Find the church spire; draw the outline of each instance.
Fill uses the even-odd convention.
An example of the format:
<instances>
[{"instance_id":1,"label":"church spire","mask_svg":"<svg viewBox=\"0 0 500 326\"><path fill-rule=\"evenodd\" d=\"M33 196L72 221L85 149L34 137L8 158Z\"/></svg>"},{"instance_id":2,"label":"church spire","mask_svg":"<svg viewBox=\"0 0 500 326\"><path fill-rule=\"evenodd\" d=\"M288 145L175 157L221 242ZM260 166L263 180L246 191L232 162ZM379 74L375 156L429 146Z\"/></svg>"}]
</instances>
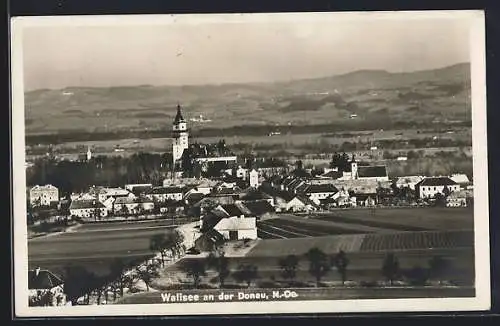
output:
<instances>
[{"instance_id":1,"label":"church spire","mask_svg":"<svg viewBox=\"0 0 500 326\"><path fill-rule=\"evenodd\" d=\"M176 124L180 122L183 122L184 120L183 115L182 117L181 107L179 103L177 106L177 112L176 116L174 120L174 124Z\"/></svg>"}]
</instances>

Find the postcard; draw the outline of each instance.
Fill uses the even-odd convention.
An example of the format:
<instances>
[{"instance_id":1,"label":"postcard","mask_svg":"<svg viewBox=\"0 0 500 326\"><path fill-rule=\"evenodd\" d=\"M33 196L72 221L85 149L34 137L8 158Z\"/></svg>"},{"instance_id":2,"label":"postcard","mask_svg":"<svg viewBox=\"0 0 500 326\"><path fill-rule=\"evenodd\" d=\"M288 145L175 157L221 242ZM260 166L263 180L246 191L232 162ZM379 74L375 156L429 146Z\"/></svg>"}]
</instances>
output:
<instances>
[{"instance_id":1,"label":"postcard","mask_svg":"<svg viewBox=\"0 0 500 326\"><path fill-rule=\"evenodd\" d=\"M403 11L399 12L365 12L18 17L11 20L12 115L14 212L13 217L15 313L18 317L227 315L331 313L481 311L490 308L489 239L484 11Z\"/></svg>"}]
</instances>

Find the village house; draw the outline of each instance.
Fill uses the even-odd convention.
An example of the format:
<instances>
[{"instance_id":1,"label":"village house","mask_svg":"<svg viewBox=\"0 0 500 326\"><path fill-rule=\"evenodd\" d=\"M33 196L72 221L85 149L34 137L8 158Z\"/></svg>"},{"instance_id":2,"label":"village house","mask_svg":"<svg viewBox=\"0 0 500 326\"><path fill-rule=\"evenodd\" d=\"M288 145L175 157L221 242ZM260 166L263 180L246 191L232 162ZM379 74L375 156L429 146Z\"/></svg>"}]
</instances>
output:
<instances>
[{"instance_id":1,"label":"village house","mask_svg":"<svg viewBox=\"0 0 500 326\"><path fill-rule=\"evenodd\" d=\"M153 188L153 185L151 184L126 184L124 188L135 195L135 196L139 196L144 194L148 192L149 190Z\"/></svg>"},{"instance_id":2,"label":"village house","mask_svg":"<svg viewBox=\"0 0 500 326\"><path fill-rule=\"evenodd\" d=\"M369 166L359 165L353 155L353 157L350 163L350 171L344 171L342 175L338 180L371 180L379 182L385 182L389 181L386 165L381 165Z\"/></svg>"},{"instance_id":3,"label":"village house","mask_svg":"<svg viewBox=\"0 0 500 326\"><path fill-rule=\"evenodd\" d=\"M402 177L398 177L394 183L395 187L399 188L399 189L407 187L412 190L415 190L415 186L426 177L423 176L406 176Z\"/></svg>"},{"instance_id":4,"label":"village house","mask_svg":"<svg viewBox=\"0 0 500 326\"><path fill-rule=\"evenodd\" d=\"M115 199L121 197L125 197L134 198L136 197L133 193L126 189L120 188L114 188L102 187L98 186L100 187L91 187L88 192L88 194L92 196L101 202L105 202L108 198L112 197Z\"/></svg>"},{"instance_id":5,"label":"village house","mask_svg":"<svg viewBox=\"0 0 500 326\"><path fill-rule=\"evenodd\" d=\"M168 186L166 187L158 187L154 188L147 192L145 196L149 199L155 201L160 202L164 202L168 200L180 201L183 199L184 195L188 190L185 186Z\"/></svg>"},{"instance_id":6,"label":"village house","mask_svg":"<svg viewBox=\"0 0 500 326\"><path fill-rule=\"evenodd\" d=\"M184 202L180 201L167 200L167 201L160 203L159 204L159 211L164 214L167 213L174 214L176 215L184 213L186 206Z\"/></svg>"},{"instance_id":7,"label":"village house","mask_svg":"<svg viewBox=\"0 0 500 326\"><path fill-rule=\"evenodd\" d=\"M70 205L69 209L72 217L86 218L90 218L99 219L108 216L108 211L105 205L99 201L95 199L90 199L84 200L78 199L80 200L73 200Z\"/></svg>"},{"instance_id":8,"label":"village house","mask_svg":"<svg viewBox=\"0 0 500 326\"><path fill-rule=\"evenodd\" d=\"M155 206L153 201L146 197L133 198L127 197L119 197L114 201L113 206L113 211L114 215L120 215L137 214L149 212L153 211Z\"/></svg>"},{"instance_id":9,"label":"village house","mask_svg":"<svg viewBox=\"0 0 500 326\"><path fill-rule=\"evenodd\" d=\"M466 191L462 190L457 191L453 192L446 197L446 207L466 207L467 205L467 195Z\"/></svg>"},{"instance_id":10,"label":"village house","mask_svg":"<svg viewBox=\"0 0 500 326\"><path fill-rule=\"evenodd\" d=\"M450 178L452 180L461 186L461 188L465 188L469 185L471 184L471 183L467 175L465 174L460 174L456 173L451 175Z\"/></svg>"},{"instance_id":11,"label":"village house","mask_svg":"<svg viewBox=\"0 0 500 326\"><path fill-rule=\"evenodd\" d=\"M28 279L29 299L30 305L38 305L61 306L66 304L66 296L64 292L64 281L58 276L47 270L43 270L38 267L28 271ZM51 294L47 298L52 299L46 302L43 302L43 298L49 293Z\"/></svg>"},{"instance_id":12,"label":"village house","mask_svg":"<svg viewBox=\"0 0 500 326\"><path fill-rule=\"evenodd\" d=\"M321 200L325 199L338 193L338 189L334 186L330 184L313 184L311 185L307 185L304 190L299 190L299 193L304 194L308 198L318 205L319 205Z\"/></svg>"},{"instance_id":13,"label":"village house","mask_svg":"<svg viewBox=\"0 0 500 326\"><path fill-rule=\"evenodd\" d=\"M306 197L302 195L296 195L286 204L285 209L286 211L299 212L305 212L314 211L319 209L319 205L317 204L313 201Z\"/></svg>"},{"instance_id":14,"label":"village house","mask_svg":"<svg viewBox=\"0 0 500 326\"><path fill-rule=\"evenodd\" d=\"M31 188L29 192L29 197L31 207L42 206L49 206L59 201L59 192L58 188L52 185L48 184L48 185L41 186L37 185Z\"/></svg>"},{"instance_id":15,"label":"village house","mask_svg":"<svg viewBox=\"0 0 500 326\"><path fill-rule=\"evenodd\" d=\"M436 194L440 194L445 195L446 190L450 192L460 191L460 185L448 177L427 177L421 181L416 185L416 189L418 194L418 197L422 199L429 198L435 198Z\"/></svg>"},{"instance_id":16,"label":"village house","mask_svg":"<svg viewBox=\"0 0 500 326\"><path fill-rule=\"evenodd\" d=\"M260 200L256 201L252 201L246 202L241 203L250 211L251 215L257 217L257 219L264 219L273 216L276 211L275 207L274 207L266 200Z\"/></svg>"}]
</instances>

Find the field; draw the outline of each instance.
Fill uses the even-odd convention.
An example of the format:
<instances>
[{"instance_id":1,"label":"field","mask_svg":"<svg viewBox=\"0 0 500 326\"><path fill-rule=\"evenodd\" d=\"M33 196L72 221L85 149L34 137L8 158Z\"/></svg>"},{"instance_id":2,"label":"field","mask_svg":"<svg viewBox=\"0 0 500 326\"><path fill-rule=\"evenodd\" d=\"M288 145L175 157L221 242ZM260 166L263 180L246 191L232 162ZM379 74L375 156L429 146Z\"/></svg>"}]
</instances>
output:
<instances>
[{"instance_id":1,"label":"field","mask_svg":"<svg viewBox=\"0 0 500 326\"><path fill-rule=\"evenodd\" d=\"M142 261L153 254L149 248L149 240L151 236L162 233L167 229L173 228L171 219L166 221L154 221L130 223L119 222L102 224L86 224L81 226L74 231L37 238L28 241L28 263L30 268L39 267L51 270L56 273L63 274L65 265L80 265L97 274L103 275L108 272L111 261L116 258L122 259L126 262Z\"/></svg>"}]
</instances>

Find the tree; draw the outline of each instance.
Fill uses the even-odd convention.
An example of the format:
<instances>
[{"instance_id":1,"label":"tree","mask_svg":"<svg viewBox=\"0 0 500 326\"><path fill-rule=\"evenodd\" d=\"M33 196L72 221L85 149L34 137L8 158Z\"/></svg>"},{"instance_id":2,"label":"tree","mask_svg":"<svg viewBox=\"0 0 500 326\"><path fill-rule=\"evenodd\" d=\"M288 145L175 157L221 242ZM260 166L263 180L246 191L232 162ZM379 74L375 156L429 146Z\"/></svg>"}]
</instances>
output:
<instances>
[{"instance_id":1,"label":"tree","mask_svg":"<svg viewBox=\"0 0 500 326\"><path fill-rule=\"evenodd\" d=\"M215 269L219 275L217 277L219 281L219 287L222 288L224 287L224 283L226 279L230 274L229 265L229 260L225 256L224 252L220 251L216 251L209 254L207 258L207 267Z\"/></svg>"},{"instance_id":2,"label":"tree","mask_svg":"<svg viewBox=\"0 0 500 326\"><path fill-rule=\"evenodd\" d=\"M346 280L347 274L347 266L348 266L350 262L345 253L342 249L334 256L333 261L333 263L340 274L341 275L342 285L344 285Z\"/></svg>"},{"instance_id":3,"label":"tree","mask_svg":"<svg viewBox=\"0 0 500 326\"><path fill-rule=\"evenodd\" d=\"M299 258L295 255L289 255L279 260L279 265L281 269L281 273L282 277L286 280L293 281L293 280L296 276L296 272L299 260Z\"/></svg>"},{"instance_id":4,"label":"tree","mask_svg":"<svg viewBox=\"0 0 500 326\"><path fill-rule=\"evenodd\" d=\"M115 279L116 284L120 292L120 296L123 297L124 293L124 288L131 283L132 283L131 277L130 275L126 273L126 267L128 267L124 264L123 260L116 258L111 262L110 269L111 274Z\"/></svg>"},{"instance_id":5,"label":"tree","mask_svg":"<svg viewBox=\"0 0 500 326\"><path fill-rule=\"evenodd\" d=\"M193 286L198 289L201 279L201 277L206 275L206 268L205 263L203 260L199 259L190 259L183 261L181 264L181 268L187 275L187 276L192 278L193 282Z\"/></svg>"},{"instance_id":6,"label":"tree","mask_svg":"<svg viewBox=\"0 0 500 326\"><path fill-rule=\"evenodd\" d=\"M150 243L149 247L151 251L155 252L159 252L161 256L161 265L164 266L165 264L165 255L166 239L166 235L164 234L154 234L150 239Z\"/></svg>"},{"instance_id":7,"label":"tree","mask_svg":"<svg viewBox=\"0 0 500 326\"><path fill-rule=\"evenodd\" d=\"M433 256L429 261L429 269L430 277L436 279L443 277L450 267L450 261L443 258L439 256Z\"/></svg>"},{"instance_id":8,"label":"tree","mask_svg":"<svg viewBox=\"0 0 500 326\"><path fill-rule=\"evenodd\" d=\"M165 236L165 246L164 248L170 251L172 258L174 258L179 257L184 249L184 237L182 233L181 233L176 229L169 229Z\"/></svg>"},{"instance_id":9,"label":"tree","mask_svg":"<svg viewBox=\"0 0 500 326\"><path fill-rule=\"evenodd\" d=\"M137 278L143 281L146 286L146 289L148 292L152 281L154 278L159 276L159 273L157 264L152 263L147 265L142 268L136 266L136 270Z\"/></svg>"},{"instance_id":10,"label":"tree","mask_svg":"<svg viewBox=\"0 0 500 326\"><path fill-rule=\"evenodd\" d=\"M316 285L319 286L322 277L327 274L331 267L330 263L326 254L318 248L314 247L307 252L306 256L309 261L309 273L316 278Z\"/></svg>"},{"instance_id":11,"label":"tree","mask_svg":"<svg viewBox=\"0 0 500 326\"><path fill-rule=\"evenodd\" d=\"M397 257L392 253L388 253L385 258L383 264L382 268L382 272L385 278L389 281L391 286L393 285L393 281L399 276L400 270L399 261Z\"/></svg>"},{"instance_id":12,"label":"tree","mask_svg":"<svg viewBox=\"0 0 500 326\"><path fill-rule=\"evenodd\" d=\"M252 281L258 278L258 270L257 266L248 264L241 264L235 272L233 272L233 277L236 281L241 282L245 282L247 283L247 287L250 287Z\"/></svg>"},{"instance_id":13,"label":"tree","mask_svg":"<svg viewBox=\"0 0 500 326\"><path fill-rule=\"evenodd\" d=\"M64 287L64 291L69 301L71 301L72 305L77 305L79 298L86 294L86 291L88 291L89 285L92 281L91 273L81 266L75 265L69 265L64 268L64 280L65 282Z\"/></svg>"}]
</instances>

